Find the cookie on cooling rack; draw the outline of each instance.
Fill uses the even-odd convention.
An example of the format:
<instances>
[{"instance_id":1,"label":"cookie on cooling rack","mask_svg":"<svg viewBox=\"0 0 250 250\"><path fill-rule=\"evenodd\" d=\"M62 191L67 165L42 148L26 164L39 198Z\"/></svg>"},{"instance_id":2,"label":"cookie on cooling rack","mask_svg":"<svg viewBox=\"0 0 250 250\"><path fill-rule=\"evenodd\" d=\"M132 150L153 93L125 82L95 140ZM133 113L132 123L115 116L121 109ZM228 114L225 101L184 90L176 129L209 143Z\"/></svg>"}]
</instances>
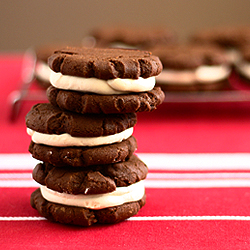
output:
<instances>
[{"instance_id":1,"label":"cookie on cooling rack","mask_svg":"<svg viewBox=\"0 0 250 250\"><path fill-rule=\"evenodd\" d=\"M207 91L228 89L230 85L228 80L231 70L229 60L224 51L216 47L209 45L188 45L183 45L158 46L151 50L152 52L159 57L163 65L163 70L160 75L156 77L157 85L159 86L165 91Z\"/></svg>"},{"instance_id":2,"label":"cookie on cooling rack","mask_svg":"<svg viewBox=\"0 0 250 250\"><path fill-rule=\"evenodd\" d=\"M233 26L218 26L205 29L198 31L191 35L189 39L191 43L202 44L209 44L217 46L224 50L229 58L230 62L233 67L237 63L241 56L241 48L246 44L250 44L250 27L245 25L235 25Z\"/></svg>"}]
</instances>

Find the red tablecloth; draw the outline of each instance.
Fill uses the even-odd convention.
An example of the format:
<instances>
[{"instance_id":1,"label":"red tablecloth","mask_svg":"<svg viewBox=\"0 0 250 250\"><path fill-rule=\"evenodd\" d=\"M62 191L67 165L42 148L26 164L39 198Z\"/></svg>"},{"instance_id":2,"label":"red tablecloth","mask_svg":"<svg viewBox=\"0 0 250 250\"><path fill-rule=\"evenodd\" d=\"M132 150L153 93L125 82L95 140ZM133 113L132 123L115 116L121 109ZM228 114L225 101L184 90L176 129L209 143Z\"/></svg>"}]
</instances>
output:
<instances>
[{"instance_id":1,"label":"red tablecloth","mask_svg":"<svg viewBox=\"0 0 250 250\"><path fill-rule=\"evenodd\" d=\"M0 59L0 75L1 79L0 104L0 122L1 126L0 155L0 241L1 249L62 249L172 249L250 249L250 108L250 103L227 103L181 104L165 103L154 112L138 114L138 120L134 134L138 142L138 155L148 164L149 174L146 182L147 202L137 215L119 224L107 226L97 226L86 228L67 226L49 222L41 217L29 204L30 193L38 186L31 178L31 173L36 161L30 157L27 150L30 140L26 132L24 118L33 103L27 102L23 105L18 120L12 124L8 119L10 110L9 95L20 83L20 74L22 59L22 54L1 54Z\"/></svg>"}]
</instances>

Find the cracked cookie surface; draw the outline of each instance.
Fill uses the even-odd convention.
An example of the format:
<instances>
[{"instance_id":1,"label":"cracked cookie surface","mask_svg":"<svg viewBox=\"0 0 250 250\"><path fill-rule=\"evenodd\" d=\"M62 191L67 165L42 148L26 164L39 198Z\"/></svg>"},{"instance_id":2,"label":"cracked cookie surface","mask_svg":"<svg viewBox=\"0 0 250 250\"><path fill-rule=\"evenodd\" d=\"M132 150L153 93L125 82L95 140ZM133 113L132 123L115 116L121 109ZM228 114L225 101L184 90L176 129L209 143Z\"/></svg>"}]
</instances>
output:
<instances>
[{"instance_id":1,"label":"cracked cookie surface","mask_svg":"<svg viewBox=\"0 0 250 250\"><path fill-rule=\"evenodd\" d=\"M63 111L57 107L54 106L48 103L35 104L26 116L26 126L31 129L38 132L48 134L60 134L67 133L74 137L96 137L116 134L121 132L135 125L137 121L136 113L116 114L87 114L83 115L67 111Z\"/></svg>"},{"instance_id":2,"label":"cracked cookie surface","mask_svg":"<svg viewBox=\"0 0 250 250\"><path fill-rule=\"evenodd\" d=\"M95 48L73 47L69 47L55 51L54 54L49 57L48 64L53 71L62 73L64 75L68 75L89 78L93 77L105 80L119 78L137 79L140 77L146 78L157 75L161 72L162 68L161 62L157 56L152 55L152 53L147 51L120 49L107 49Z\"/></svg>"},{"instance_id":3,"label":"cracked cookie surface","mask_svg":"<svg viewBox=\"0 0 250 250\"><path fill-rule=\"evenodd\" d=\"M156 109L163 101L165 96L163 91L159 87L155 87L153 90L145 92L139 93L133 93L121 95L102 95L86 93L74 91L69 91L56 88L52 86L47 90L47 96L49 100L52 105L60 107L62 109L71 111L83 114L88 113L103 113L107 114L112 113L132 113L137 112L152 111Z\"/></svg>"},{"instance_id":4,"label":"cracked cookie surface","mask_svg":"<svg viewBox=\"0 0 250 250\"><path fill-rule=\"evenodd\" d=\"M147 166L134 154L130 159L124 162L102 165L97 165L86 168L58 167L52 165L47 163L40 163L34 168L33 173L33 179L40 184L45 186L53 190L58 192L62 192L70 194L99 194L108 193L116 190L116 187L123 187L128 186L146 178L148 170Z\"/></svg>"},{"instance_id":5,"label":"cracked cookie surface","mask_svg":"<svg viewBox=\"0 0 250 250\"><path fill-rule=\"evenodd\" d=\"M93 165L108 164L125 161L132 156L132 155L137 148L137 143L135 138L132 136L127 139L119 143L114 143L109 145L88 147L57 147L49 146L42 144L38 144L31 141L29 148L29 152L31 153L33 157L39 160L58 166L63 166L68 165L74 167L85 167Z\"/></svg>"}]
</instances>

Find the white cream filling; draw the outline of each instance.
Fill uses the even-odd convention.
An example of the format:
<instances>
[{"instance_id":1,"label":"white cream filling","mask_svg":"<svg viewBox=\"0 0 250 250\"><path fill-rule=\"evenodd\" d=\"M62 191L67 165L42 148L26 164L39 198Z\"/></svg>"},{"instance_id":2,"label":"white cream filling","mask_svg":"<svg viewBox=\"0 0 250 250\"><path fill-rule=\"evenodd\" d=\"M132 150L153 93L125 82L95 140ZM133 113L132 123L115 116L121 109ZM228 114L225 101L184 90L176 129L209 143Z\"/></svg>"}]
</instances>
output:
<instances>
[{"instance_id":1,"label":"white cream filling","mask_svg":"<svg viewBox=\"0 0 250 250\"><path fill-rule=\"evenodd\" d=\"M52 71L48 65L46 63L42 62L40 62L40 61L36 63L35 74L37 78L41 80L46 82L50 82L50 76Z\"/></svg>"},{"instance_id":2,"label":"white cream filling","mask_svg":"<svg viewBox=\"0 0 250 250\"><path fill-rule=\"evenodd\" d=\"M235 64L237 64L241 59L241 55L240 51L234 48L230 48L232 49L227 49L226 52L227 57L228 57L230 63Z\"/></svg>"},{"instance_id":3,"label":"white cream filling","mask_svg":"<svg viewBox=\"0 0 250 250\"><path fill-rule=\"evenodd\" d=\"M119 78L107 80L103 80L95 78L87 78L65 75L52 71L50 77L50 81L53 86L60 89L71 90L83 92L89 92L93 93L106 95L117 94L122 94L132 92L141 92L148 91L153 89L155 85L155 77L144 78L140 77L139 79L123 79Z\"/></svg>"},{"instance_id":4,"label":"white cream filling","mask_svg":"<svg viewBox=\"0 0 250 250\"><path fill-rule=\"evenodd\" d=\"M236 68L239 72L240 73L248 79L250 79L250 63L245 61L242 61L236 64Z\"/></svg>"},{"instance_id":5,"label":"white cream filling","mask_svg":"<svg viewBox=\"0 0 250 250\"><path fill-rule=\"evenodd\" d=\"M63 147L72 146L92 146L105 145L123 141L124 140L130 137L133 133L133 127L131 127L119 133L111 135L106 136L94 137L73 137L70 135L66 133L58 135L56 134L46 134L37 132L31 129L27 128L27 132L31 137L32 141L39 144L43 144L53 146Z\"/></svg>"},{"instance_id":6,"label":"white cream filling","mask_svg":"<svg viewBox=\"0 0 250 250\"><path fill-rule=\"evenodd\" d=\"M160 83L164 83L169 84L167 83L182 84L192 84L196 82L202 83L204 84L208 84L212 82L219 81L225 79L229 76L231 70L229 66L225 65L221 65L219 66L201 66L199 67L195 70L181 70L183 71L177 70L163 70L156 78L156 80Z\"/></svg>"},{"instance_id":7,"label":"white cream filling","mask_svg":"<svg viewBox=\"0 0 250 250\"><path fill-rule=\"evenodd\" d=\"M120 42L114 42L110 44L109 47L113 48L117 48L132 49L138 49L138 47L130 45Z\"/></svg>"},{"instance_id":8,"label":"white cream filling","mask_svg":"<svg viewBox=\"0 0 250 250\"><path fill-rule=\"evenodd\" d=\"M125 203L132 202L140 200L144 196L145 190L144 184L143 180L126 187L117 187L116 190L110 193L93 195L87 195L81 194L75 195L64 193L60 193L43 186L40 187L41 192L43 197L48 201L65 205L83 207L91 209L101 209L121 205ZM86 192L87 194L87 189Z\"/></svg>"}]
</instances>

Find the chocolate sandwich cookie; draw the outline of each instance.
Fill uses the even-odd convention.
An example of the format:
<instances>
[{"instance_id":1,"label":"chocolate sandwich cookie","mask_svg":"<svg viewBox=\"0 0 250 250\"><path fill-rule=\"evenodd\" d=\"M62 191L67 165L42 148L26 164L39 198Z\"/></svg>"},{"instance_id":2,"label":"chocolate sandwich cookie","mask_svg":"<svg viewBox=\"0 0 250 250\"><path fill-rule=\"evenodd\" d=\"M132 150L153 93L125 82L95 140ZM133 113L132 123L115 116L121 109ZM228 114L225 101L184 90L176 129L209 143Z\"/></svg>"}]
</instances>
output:
<instances>
[{"instance_id":1,"label":"chocolate sandwich cookie","mask_svg":"<svg viewBox=\"0 0 250 250\"><path fill-rule=\"evenodd\" d=\"M63 111L57 107L54 106L49 103L43 103L34 105L26 116L26 124L27 128L36 132L46 134L53 134L58 135L66 133L73 137L102 137L111 135L123 132L123 131L133 127L136 123L137 119L135 113L119 114L110 114L106 115L100 114L89 114L81 115L73 112Z\"/></svg>"},{"instance_id":2,"label":"chocolate sandwich cookie","mask_svg":"<svg viewBox=\"0 0 250 250\"><path fill-rule=\"evenodd\" d=\"M63 166L68 165L74 167L85 167L93 165L107 164L125 161L131 157L134 152L137 148L137 144L136 139L132 136L129 137L121 142L115 143L109 145L88 147L74 147L76 146L68 147L60 147L50 146L42 144L38 144L31 141L29 148L29 152L31 153L33 157L39 160L58 166Z\"/></svg>"},{"instance_id":3,"label":"chocolate sandwich cookie","mask_svg":"<svg viewBox=\"0 0 250 250\"><path fill-rule=\"evenodd\" d=\"M111 47L130 48L147 49L158 44L171 44L177 42L177 34L173 30L169 28L157 27L139 27L117 26L108 26L104 27L98 27L90 31L90 35L94 37L96 41L96 47Z\"/></svg>"},{"instance_id":4,"label":"chocolate sandwich cookie","mask_svg":"<svg viewBox=\"0 0 250 250\"><path fill-rule=\"evenodd\" d=\"M74 206L67 206L56 203L50 202L42 197L40 188L33 192L30 199L31 205L34 209L37 209L41 216L45 217L50 221L64 224L68 224L88 227L94 224L112 224L117 223L123 221L132 216L137 214L141 208L145 205L146 198L145 195L139 201L125 203L121 205L106 208L97 210Z\"/></svg>"},{"instance_id":5,"label":"chocolate sandwich cookie","mask_svg":"<svg viewBox=\"0 0 250 250\"><path fill-rule=\"evenodd\" d=\"M231 70L229 60L224 51L216 47L209 45L173 45L169 46L163 46L152 49L152 52L161 59L163 66L163 71L156 79L158 87L159 86L166 91L195 91L218 90L224 89L229 87L229 83L228 78Z\"/></svg>"},{"instance_id":6,"label":"chocolate sandwich cookie","mask_svg":"<svg viewBox=\"0 0 250 250\"><path fill-rule=\"evenodd\" d=\"M145 179L148 171L147 166L136 156L134 155L126 161L112 164L97 165L84 168L72 168L67 166L63 167L57 167L47 163L40 163L33 169L33 178L35 181L48 188L61 193L74 194L82 194L86 195L95 194L102 194L115 191L117 187L125 187Z\"/></svg>"},{"instance_id":7,"label":"chocolate sandwich cookie","mask_svg":"<svg viewBox=\"0 0 250 250\"><path fill-rule=\"evenodd\" d=\"M190 36L190 40L192 43L205 44L210 44L218 46L226 51L229 57L232 64L235 64L239 60L241 47L245 45L250 43L250 28L249 26L245 26L241 25L243 26L219 26L201 30L203 31L198 31L192 35Z\"/></svg>"},{"instance_id":8,"label":"chocolate sandwich cookie","mask_svg":"<svg viewBox=\"0 0 250 250\"><path fill-rule=\"evenodd\" d=\"M47 95L48 99L52 105L60 107L62 109L71 111L83 114L88 113L103 113L107 114L114 113L130 113L147 111L151 111L157 108L163 101L165 96L163 91L158 87L146 92L116 95L100 95L96 94L73 91L69 91L56 88L52 86L47 90Z\"/></svg>"},{"instance_id":9,"label":"chocolate sandwich cookie","mask_svg":"<svg viewBox=\"0 0 250 250\"><path fill-rule=\"evenodd\" d=\"M147 167L137 156L133 155L130 159L125 162L120 163L94 166L87 168L89 169L64 167L56 167L47 163L40 163L33 169L33 176L34 180L43 185L31 195L31 204L33 208L37 209L40 214L50 220L59 222L85 226L89 226L95 223L115 223L123 220L137 213L141 207L145 204L145 189L143 181L146 177L148 171Z\"/></svg>"},{"instance_id":10,"label":"chocolate sandwich cookie","mask_svg":"<svg viewBox=\"0 0 250 250\"><path fill-rule=\"evenodd\" d=\"M159 58L146 51L119 49L83 48L67 48L55 52L49 59L49 64L52 70L51 79L51 83L54 88L50 88L47 93L49 101L54 105L64 109L80 113L126 113L148 111L154 110L164 100L164 94L159 88L154 90L155 82L155 77L162 71L162 65Z\"/></svg>"}]
</instances>

